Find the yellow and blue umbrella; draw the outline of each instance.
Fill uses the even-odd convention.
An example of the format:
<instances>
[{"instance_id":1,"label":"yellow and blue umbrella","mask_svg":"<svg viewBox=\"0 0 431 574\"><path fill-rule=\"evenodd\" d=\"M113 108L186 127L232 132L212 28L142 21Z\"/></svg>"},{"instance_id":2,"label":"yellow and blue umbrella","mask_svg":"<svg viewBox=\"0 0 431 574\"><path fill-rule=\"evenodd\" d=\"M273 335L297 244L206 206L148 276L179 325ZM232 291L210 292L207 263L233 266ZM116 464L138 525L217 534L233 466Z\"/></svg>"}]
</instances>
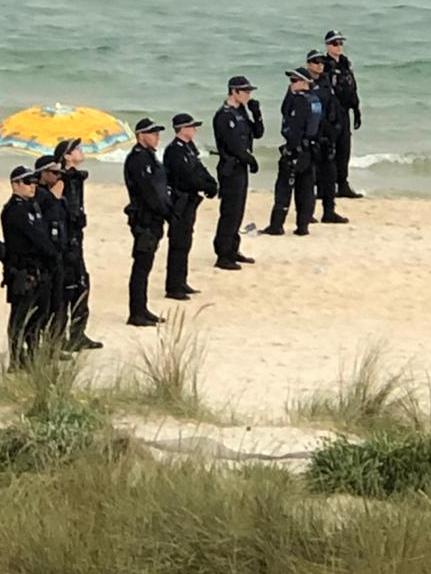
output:
<instances>
[{"instance_id":1,"label":"yellow and blue umbrella","mask_svg":"<svg viewBox=\"0 0 431 574\"><path fill-rule=\"evenodd\" d=\"M10 116L0 123L0 147L4 146L22 150L35 155L50 154L61 140L74 138L82 138L82 150L89 155L95 155L109 151L131 140L133 134L128 124L98 109L83 107L70 107L57 104L52 107L45 107L35 106L21 111Z\"/></svg>"}]
</instances>

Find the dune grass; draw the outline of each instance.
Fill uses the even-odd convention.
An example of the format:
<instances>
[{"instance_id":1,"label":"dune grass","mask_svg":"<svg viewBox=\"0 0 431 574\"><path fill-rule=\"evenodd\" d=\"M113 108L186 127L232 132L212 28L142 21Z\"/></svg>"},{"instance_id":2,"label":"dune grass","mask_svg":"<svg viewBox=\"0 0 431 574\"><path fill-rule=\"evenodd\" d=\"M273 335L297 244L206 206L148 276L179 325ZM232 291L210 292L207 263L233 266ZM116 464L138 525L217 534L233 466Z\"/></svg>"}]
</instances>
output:
<instances>
[{"instance_id":1,"label":"dune grass","mask_svg":"<svg viewBox=\"0 0 431 574\"><path fill-rule=\"evenodd\" d=\"M272 467L253 466L227 472L215 467L207 468L195 462L161 463L129 452L117 459L92 454L50 474L22 475L2 491L0 499L0 572L7 574L139 574L143 573L172 574L290 574L331 573L372 574L385 573L416 574L428 572L431 561L431 505L428 496L406 498L387 505L351 499L330 499L308 494L283 470Z\"/></svg>"},{"instance_id":2,"label":"dune grass","mask_svg":"<svg viewBox=\"0 0 431 574\"><path fill-rule=\"evenodd\" d=\"M286 412L291 422L300 424L307 423L316 423L343 432L349 432L364 435L380 430L413 430L424 431L430 428L431 417L421 409L417 393L408 366L392 373L384 360L384 353L380 344L368 348L363 355L356 360L350 377L341 376L335 393L316 393L306 400L286 403Z\"/></svg>"}]
</instances>

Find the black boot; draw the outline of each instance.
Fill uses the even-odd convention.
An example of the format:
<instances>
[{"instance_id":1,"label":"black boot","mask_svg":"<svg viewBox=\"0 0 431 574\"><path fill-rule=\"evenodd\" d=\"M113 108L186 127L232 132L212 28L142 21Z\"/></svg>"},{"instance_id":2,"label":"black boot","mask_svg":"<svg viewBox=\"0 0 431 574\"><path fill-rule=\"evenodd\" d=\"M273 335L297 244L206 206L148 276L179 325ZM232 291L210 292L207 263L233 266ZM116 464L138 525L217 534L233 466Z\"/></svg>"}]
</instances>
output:
<instances>
[{"instance_id":1,"label":"black boot","mask_svg":"<svg viewBox=\"0 0 431 574\"><path fill-rule=\"evenodd\" d=\"M222 258L218 258L215 264L215 267L226 270L240 270L243 268L239 264L229 259L221 257Z\"/></svg>"},{"instance_id":2,"label":"black boot","mask_svg":"<svg viewBox=\"0 0 431 574\"><path fill-rule=\"evenodd\" d=\"M349 219L346 217L341 216L335 212L333 211L334 212L325 213L322 218L321 221L322 223L339 224L345 224L349 223Z\"/></svg>"},{"instance_id":3,"label":"black boot","mask_svg":"<svg viewBox=\"0 0 431 574\"><path fill-rule=\"evenodd\" d=\"M239 263L253 264L255 263L255 259L250 257L246 257L246 256L239 252L236 255L236 262Z\"/></svg>"},{"instance_id":4,"label":"black boot","mask_svg":"<svg viewBox=\"0 0 431 574\"><path fill-rule=\"evenodd\" d=\"M184 284L183 286L183 290L187 295L197 294L201 293L201 291L194 288L187 284Z\"/></svg>"},{"instance_id":5,"label":"black boot","mask_svg":"<svg viewBox=\"0 0 431 574\"><path fill-rule=\"evenodd\" d=\"M351 189L350 184L347 182L338 185L338 190L336 195L337 197L352 198L362 198L363 194L355 192L355 191Z\"/></svg>"},{"instance_id":6,"label":"black boot","mask_svg":"<svg viewBox=\"0 0 431 574\"><path fill-rule=\"evenodd\" d=\"M155 327L157 324L157 322L150 319L144 316L130 316L127 321L127 325L130 325L138 327Z\"/></svg>"},{"instance_id":7,"label":"black boot","mask_svg":"<svg viewBox=\"0 0 431 574\"><path fill-rule=\"evenodd\" d=\"M271 214L270 223L266 228L260 231L261 234L278 235L283 235L284 233L283 225L284 225L287 215L288 211L284 209L276 207L273 207Z\"/></svg>"},{"instance_id":8,"label":"black boot","mask_svg":"<svg viewBox=\"0 0 431 574\"><path fill-rule=\"evenodd\" d=\"M293 234L297 235L298 236L304 236L309 235L309 233L308 228L302 228L302 227L294 230Z\"/></svg>"}]
</instances>

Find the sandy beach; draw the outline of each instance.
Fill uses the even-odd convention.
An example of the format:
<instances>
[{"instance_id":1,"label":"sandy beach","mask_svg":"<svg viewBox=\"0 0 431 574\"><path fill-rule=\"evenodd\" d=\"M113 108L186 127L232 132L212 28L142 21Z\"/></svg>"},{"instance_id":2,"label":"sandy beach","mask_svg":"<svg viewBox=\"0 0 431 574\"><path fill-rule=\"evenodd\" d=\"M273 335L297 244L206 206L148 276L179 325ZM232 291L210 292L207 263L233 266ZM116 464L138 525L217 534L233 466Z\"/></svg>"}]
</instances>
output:
<instances>
[{"instance_id":1,"label":"sandy beach","mask_svg":"<svg viewBox=\"0 0 431 574\"><path fill-rule=\"evenodd\" d=\"M284 237L244 237L241 251L256 258L256 265L246 266L239 272L227 272L214 268L212 241L218 215L218 200L205 201L200 208L190 263L190 283L203 291L189 302L180 303L190 319L203 306L207 306L196 321L196 327L206 342L207 355L202 370L202 392L209 405L218 408L226 406L254 420L277 422L283 418L285 401L299 399L319 389L336 389L340 369L350 372L356 356L368 346L379 341L386 343L388 363L395 369L409 361L419 380L423 380L431 362L431 294L429 289L431 250L431 202L422 200L366 199L338 201L338 211L350 217L351 223L344 226L313 224L310 236L301 238L292 235L294 213L290 214ZM130 268L131 237L122 210L127 200L124 187L88 184L86 199L89 224L86 231L86 257L92 281L90 335L104 341L105 349L88 354L89 365L107 382L122 364L133 365L138 347L154 345L157 334L153 328L141 329L127 326L127 287ZM158 252L150 283L150 309L165 313L179 304L164 298L166 237ZM272 201L271 193L251 192L244 224L254 222L259 228L266 224ZM0 350L6 351L6 323L8 312L4 290L0 307ZM8 198L8 182L2 181L0 197L2 205Z\"/></svg>"}]
</instances>

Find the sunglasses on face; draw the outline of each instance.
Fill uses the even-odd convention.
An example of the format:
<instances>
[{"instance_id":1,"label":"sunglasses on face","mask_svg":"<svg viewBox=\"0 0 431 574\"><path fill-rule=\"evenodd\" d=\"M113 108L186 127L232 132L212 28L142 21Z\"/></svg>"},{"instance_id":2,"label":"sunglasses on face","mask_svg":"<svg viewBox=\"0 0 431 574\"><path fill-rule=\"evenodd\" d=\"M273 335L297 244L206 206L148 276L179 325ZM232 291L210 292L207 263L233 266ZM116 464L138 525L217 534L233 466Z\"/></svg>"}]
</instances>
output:
<instances>
[{"instance_id":1,"label":"sunglasses on face","mask_svg":"<svg viewBox=\"0 0 431 574\"><path fill-rule=\"evenodd\" d=\"M21 180L24 185L32 185L38 183L36 182L38 181L33 178L24 178Z\"/></svg>"},{"instance_id":2,"label":"sunglasses on face","mask_svg":"<svg viewBox=\"0 0 431 574\"><path fill-rule=\"evenodd\" d=\"M343 46L344 42L341 40L336 40L331 42L330 41L330 45L336 47Z\"/></svg>"},{"instance_id":3,"label":"sunglasses on face","mask_svg":"<svg viewBox=\"0 0 431 574\"><path fill-rule=\"evenodd\" d=\"M310 63L317 65L324 65L324 61L320 59L316 59L314 60L310 60Z\"/></svg>"},{"instance_id":4,"label":"sunglasses on face","mask_svg":"<svg viewBox=\"0 0 431 574\"><path fill-rule=\"evenodd\" d=\"M51 169L49 170L48 171L48 172L54 175L59 177L60 175L61 177L61 171Z\"/></svg>"}]
</instances>

